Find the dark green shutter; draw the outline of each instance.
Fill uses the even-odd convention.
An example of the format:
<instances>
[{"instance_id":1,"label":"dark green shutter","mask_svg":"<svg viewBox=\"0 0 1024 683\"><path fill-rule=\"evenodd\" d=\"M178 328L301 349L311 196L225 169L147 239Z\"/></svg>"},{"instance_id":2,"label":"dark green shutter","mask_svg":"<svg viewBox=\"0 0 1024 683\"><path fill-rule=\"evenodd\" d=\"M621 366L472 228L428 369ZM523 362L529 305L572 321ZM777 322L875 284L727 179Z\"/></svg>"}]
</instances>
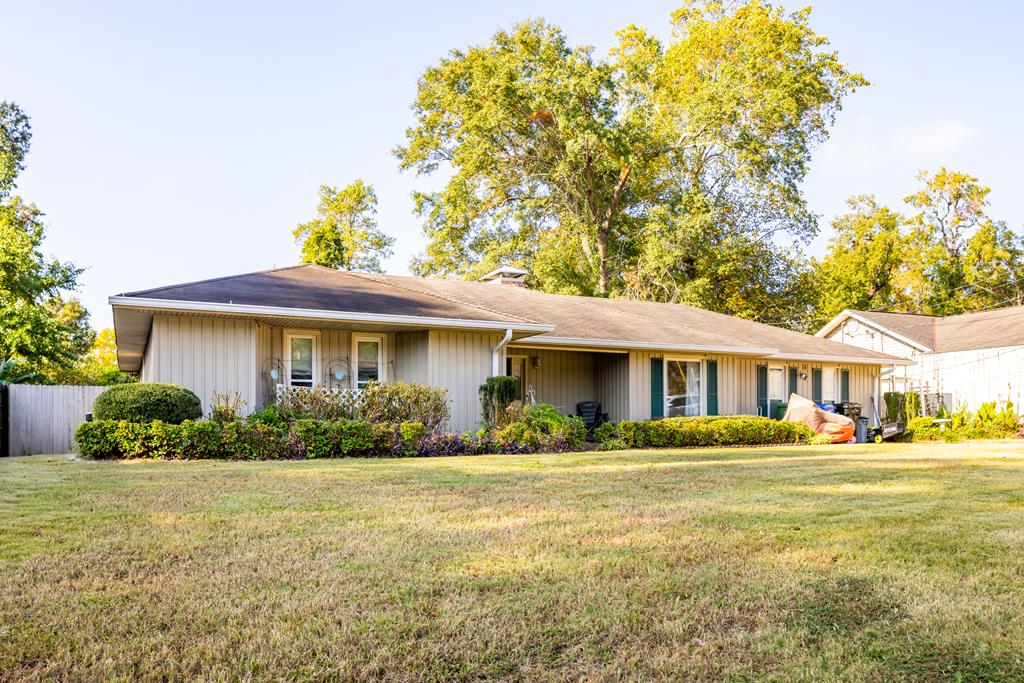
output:
<instances>
[{"instance_id":1,"label":"dark green shutter","mask_svg":"<svg viewBox=\"0 0 1024 683\"><path fill-rule=\"evenodd\" d=\"M759 415L769 417L768 402L767 398L768 388L768 367L764 365L758 365L756 375L757 403Z\"/></svg>"},{"instance_id":2,"label":"dark green shutter","mask_svg":"<svg viewBox=\"0 0 1024 683\"><path fill-rule=\"evenodd\" d=\"M798 394L798 369L795 367L788 367L788 388L789 394ZM789 396L787 395L784 400L788 402Z\"/></svg>"},{"instance_id":3,"label":"dark green shutter","mask_svg":"<svg viewBox=\"0 0 1024 683\"><path fill-rule=\"evenodd\" d=\"M817 404L822 403L822 372L820 368L816 368L812 370L812 401Z\"/></svg>"},{"instance_id":4,"label":"dark green shutter","mask_svg":"<svg viewBox=\"0 0 1024 683\"><path fill-rule=\"evenodd\" d=\"M717 370L717 361L713 360L706 361L707 375L707 415L718 415L718 393Z\"/></svg>"},{"instance_id":5,"label":"dark green shutter","mask_svg":"<svg viewBox=\"0 0 1024 683\"><path fill-rule=\"evenodd\" d=\"M651 418L658 418L664 417L664 384L663 361L661 358L657 358L651 357Z\"/></svg>"},{"instance_id":6,"label":"dark green shutter","mask_svg":"<svg viewBox=\"0 0 1024 683\"><path fill-rule=\"evenodd\" d=\"M841 401L846 402L850 400L849 396L850 382L850 371L845 369L841 371Z\"/></svg>"}]
</instances>

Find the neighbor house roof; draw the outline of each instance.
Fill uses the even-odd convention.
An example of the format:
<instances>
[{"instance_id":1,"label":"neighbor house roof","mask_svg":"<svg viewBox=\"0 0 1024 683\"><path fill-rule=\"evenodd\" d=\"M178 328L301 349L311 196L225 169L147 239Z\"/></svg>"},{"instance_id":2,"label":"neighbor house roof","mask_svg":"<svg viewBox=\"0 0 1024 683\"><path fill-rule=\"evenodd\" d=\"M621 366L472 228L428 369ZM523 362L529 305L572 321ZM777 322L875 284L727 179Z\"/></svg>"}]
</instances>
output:
<instances>
[{"instance_id":1,"label":"neighbor house roof","mask_svg":"<svg viewBox=\"0 0 1024 683\"><path fill-rule=\"evenodd\" d=\"M161 310L293 318L298 317L378 324L389 324L514 330L520 343L554 346L601 347L730 353L782 359L860 363L903 362L893 357L817 337L680 304L548 294L524 288L487 283L343 272L309 264L125 293L112 298L120 355L122 343L121 327L128 328L131 315L137 337L148 321L138 316ZM136 351L140 362L144 341Z\"/></svg>"},{"instance_id":2,"label":"neighbor house roof","mask_svg":"<svg viewBox=\"0 0 1024 683\"><path fill-rule=\"evenodd\" d=\"M852 318L868 324L883 332L902 338L926 352L942 353L969 350L1024 345L1024 306L1016 306L944 317L901 313L849 310L843 311L817 333L819 337L827 336L845 320Z\"/></svg>"}]
</instances>

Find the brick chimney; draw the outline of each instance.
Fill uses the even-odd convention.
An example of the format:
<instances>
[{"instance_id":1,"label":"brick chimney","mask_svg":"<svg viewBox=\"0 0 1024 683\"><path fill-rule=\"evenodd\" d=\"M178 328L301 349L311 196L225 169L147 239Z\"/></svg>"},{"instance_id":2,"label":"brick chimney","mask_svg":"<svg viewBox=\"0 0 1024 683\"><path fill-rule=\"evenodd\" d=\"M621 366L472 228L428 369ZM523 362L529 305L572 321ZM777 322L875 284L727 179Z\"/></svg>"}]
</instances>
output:
<instances>
[{"instance_id":1,"label":"brick chimney","mask_svg":"<svg viewBox=\"0 0 1024 683\"><path fill-rule=\"evenodd\" d=\"M526 287L525 278L529 273L522 269L510 266L502 266L485 275L480 278L480 281L492 284L521 287Z\"/></svg>"}]
</instances>

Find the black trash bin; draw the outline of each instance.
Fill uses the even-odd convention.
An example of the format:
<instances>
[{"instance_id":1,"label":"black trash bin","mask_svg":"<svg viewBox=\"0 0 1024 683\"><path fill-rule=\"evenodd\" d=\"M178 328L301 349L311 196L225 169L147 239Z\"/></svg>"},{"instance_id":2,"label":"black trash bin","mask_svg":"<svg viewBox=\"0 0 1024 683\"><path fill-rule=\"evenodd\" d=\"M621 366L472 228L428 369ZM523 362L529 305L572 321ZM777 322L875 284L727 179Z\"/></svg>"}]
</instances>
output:
<instances>
[{"instance_id":1,"label":"black trash bin","mask_svg":"<svg viewBox=\"0 0 1024 683\"><path fill-rule=\"evenodd\" d=\"M848 401L837 404L837 412L851 418L855 423L860 419L862 412L862 404Z\"/></svg>"}]
</instances>

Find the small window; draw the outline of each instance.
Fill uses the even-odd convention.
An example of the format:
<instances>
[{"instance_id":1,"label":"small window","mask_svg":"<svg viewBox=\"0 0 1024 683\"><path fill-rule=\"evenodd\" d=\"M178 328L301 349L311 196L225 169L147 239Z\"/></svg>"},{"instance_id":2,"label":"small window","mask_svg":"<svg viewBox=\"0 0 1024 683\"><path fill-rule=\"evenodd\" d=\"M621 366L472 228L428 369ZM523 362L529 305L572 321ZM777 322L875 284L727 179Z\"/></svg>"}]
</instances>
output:
<instances>
[{"instance_id":1,"label":"small window","mask_svg":"<svg viewBox=\"0 0 1024 683\"><path fill-rule=\"evenodd\" d=\"M314 377L316 346L316 340L315 336L292 335L288 337L289 351L289 367L288 382L291 387L298 387L311 388L314 384Z\"/></svg>"},{"instance_id":2,"label":"small window","mask_svg":"<svg viewBox=\"0 0 1024 683\"><path fill-rule=\"evenodd\" d=\"M355 346L357 363L355 378L357 389L363 389L368 383L383 381L382 339L378 337L355 337L353 341Z\"/></svg>"}]
</instances>

